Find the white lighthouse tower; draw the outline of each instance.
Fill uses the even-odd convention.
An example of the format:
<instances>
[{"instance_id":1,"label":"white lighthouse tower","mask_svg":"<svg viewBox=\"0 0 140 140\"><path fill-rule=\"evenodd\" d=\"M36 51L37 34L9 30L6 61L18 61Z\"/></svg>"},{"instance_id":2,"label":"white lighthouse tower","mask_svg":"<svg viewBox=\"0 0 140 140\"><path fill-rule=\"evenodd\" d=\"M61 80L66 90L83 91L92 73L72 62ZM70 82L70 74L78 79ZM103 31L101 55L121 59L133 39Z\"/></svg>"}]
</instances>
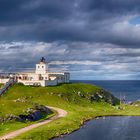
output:
<instances>
[{"instance_id":1,"label":"white lighthouse tower","mask_svg":"<svg viewBox=\"0 0 140 140\"><path fill-rule=\"evenodd\" d=\"M38 64L36 64L36 69L35 73L38 74L46 74L46 73L48 70L48 66L45 61L45 58L43 56L40 60L40 63Z\"/></svg>"}]
</instances>

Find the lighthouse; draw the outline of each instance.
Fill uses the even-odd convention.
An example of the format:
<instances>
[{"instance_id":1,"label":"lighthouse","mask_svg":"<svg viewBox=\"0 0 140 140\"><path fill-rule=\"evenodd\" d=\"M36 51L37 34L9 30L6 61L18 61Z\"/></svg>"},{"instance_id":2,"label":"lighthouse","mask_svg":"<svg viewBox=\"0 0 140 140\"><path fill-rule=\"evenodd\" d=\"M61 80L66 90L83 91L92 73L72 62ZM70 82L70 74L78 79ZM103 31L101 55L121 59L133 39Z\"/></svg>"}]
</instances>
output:
<instances>
[{"instance_id":1,"label":"lighthouse","mask_svg":"<svg viewBox=\"0 0 140 140\"><path fill-rule=\"evenodd\" d=\"M40 60L39 64L36 64L36 69L35 73L38 74L46 74L48 71L48 66L46 62L44 57L43 56Z\"/></svg>"},{"instance_id":2,"label":"lighthouse","mask_svg":"<svg viewBox=\"0 0 140 140\"><path fill-rule=\"evenodd\" d=\"M42 87L49 86L53 86L57 85L61 83L69 83L70 75L68 72L54 72L48 71L48 64L46 62L44 57L43 56L40 60L40 61L37 65L36 63L36 68L34 72L22 72L14 74L13 73L13 77L16 77L17 81L17 83L21 83L25 85L36 86L44 86ZM7 76L4 77L6 78L0 77L0 83L4 83L4 84L8 81L10 80L10 74L7 78Z\"/></svg>"}]
</instances>

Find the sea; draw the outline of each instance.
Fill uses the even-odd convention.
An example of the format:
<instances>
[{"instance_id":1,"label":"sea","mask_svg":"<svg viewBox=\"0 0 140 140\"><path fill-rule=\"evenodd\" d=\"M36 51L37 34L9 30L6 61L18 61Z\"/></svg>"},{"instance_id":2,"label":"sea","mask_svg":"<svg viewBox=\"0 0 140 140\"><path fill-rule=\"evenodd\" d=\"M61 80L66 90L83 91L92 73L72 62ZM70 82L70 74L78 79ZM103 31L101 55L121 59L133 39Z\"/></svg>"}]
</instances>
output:
<instances>
[{"instance_id":1,"label":"sea","mask_svg":"<svg viewBox=\"0 0 140 140\"><path fill-rule=\"evenodd\" d=\"M66 135L61 138L57 138L54 140L140 140L140 117L128 116L122 117L116 116L118 117L113 117L109 116L111 117L102 117L98 119L94 119L89 121L78 130L68 135ZM82 83L93 84L101 87L109 91L115 96L119 98L125 97L126 102L130 102L138 100L140 100L140 81L136 80L137 81L127 80L122 80L98 81L94 81L82 80L84 81L78 80L74 80L70 82L77 83Z\"/></svg>"}]
</instances>

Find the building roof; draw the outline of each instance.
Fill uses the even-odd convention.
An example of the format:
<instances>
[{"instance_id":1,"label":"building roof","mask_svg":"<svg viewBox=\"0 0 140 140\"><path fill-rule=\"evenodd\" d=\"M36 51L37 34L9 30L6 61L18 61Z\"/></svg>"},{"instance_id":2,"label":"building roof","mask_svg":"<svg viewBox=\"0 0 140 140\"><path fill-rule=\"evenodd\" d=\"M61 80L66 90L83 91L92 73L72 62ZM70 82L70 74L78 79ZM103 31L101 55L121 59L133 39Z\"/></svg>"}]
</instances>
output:
<instances>
[{"instance_id":1,"label":"building roof","mask_svg":"<svg viewBox=\"0 0 140 140\"><path fill-rule=\"evenodd\" d=\"M46 61L45 63L45 58L43 56L40 60L40 63L44 63L45 65Z\"/></svg>"}]
</instances>

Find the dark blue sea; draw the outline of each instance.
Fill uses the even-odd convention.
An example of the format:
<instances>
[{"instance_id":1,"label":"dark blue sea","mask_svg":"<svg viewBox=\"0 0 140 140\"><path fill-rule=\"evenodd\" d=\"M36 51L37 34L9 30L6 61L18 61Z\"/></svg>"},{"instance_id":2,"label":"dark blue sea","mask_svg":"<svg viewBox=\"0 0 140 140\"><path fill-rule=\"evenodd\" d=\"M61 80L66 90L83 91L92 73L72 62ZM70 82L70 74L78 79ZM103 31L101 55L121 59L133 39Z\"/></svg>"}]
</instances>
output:
<instances>
[{"instance_id":1,"label":"dark blue sea","mask_svg":"<svg viewBox=\"0 0 140 140\"><path fill-rule=\"evenodd\" d=\"M92 120L88 122L84 125L77 131L76 131L69 135L63 136L65 137L54 139L57 140L140 140L140 117L134 117L129 116L125 117L109 117L97 119ZM93 84L97 85L113 93L116 97L120 98L120 96L126 96L126 98L127 102L132 101L139 100L140 98L140 81L71 81L74 82L80 82L84 83Z\"/></svg>"}]
</instances>

